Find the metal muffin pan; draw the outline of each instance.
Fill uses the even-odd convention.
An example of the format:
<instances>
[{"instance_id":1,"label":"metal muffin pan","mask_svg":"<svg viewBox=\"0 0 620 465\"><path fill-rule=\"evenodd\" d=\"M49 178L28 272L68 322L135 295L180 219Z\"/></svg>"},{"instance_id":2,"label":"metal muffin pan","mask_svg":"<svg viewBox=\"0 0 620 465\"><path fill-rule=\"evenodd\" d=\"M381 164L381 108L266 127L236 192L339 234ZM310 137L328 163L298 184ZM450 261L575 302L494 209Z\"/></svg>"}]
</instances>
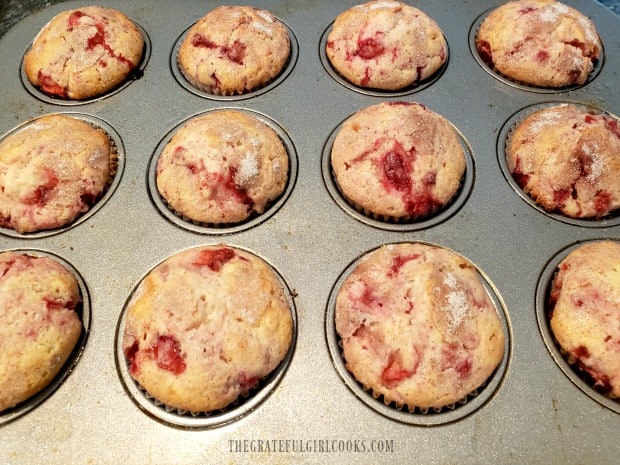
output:
<instances>
[{"instance_id":1,"label":"metal muffin pan","mask_svg":"<svg viewBox=\"0 0 620 465\"><path fill-rule=\"evenodd\" d=\"M16 418L1 417L0 464L77 464L327 463L404 463L414 458L421 463L614 463L619 453L620 416L615 401L601 401L566 373L549 347L537 304L548 266L558 254L577 243L597 239L620 239L619 225L613 220L594 227L563 221L533 208L516 192L499 165L502 129L511 117L527 107L543 103L572 101L620 115L617 77L620 73L620 18L592 0L566 1L593 19L604 44L605 57L586 86L543 93L501 81L485 68L470 45L470 35L480 17L501 1L419 1L415 5L437 21L449 43L449 61L435 80L400 93L358 91L338 80L322 56L322 42L336 15L358 2L296 1L274 0L250 3L270 10L287 25L296 47L284 74L263 91L230 99L207 98L182 86L174 66L174 50L182 33L209 10L226 2L101 2L124 12L143 28L150 46L141 75L109 96L72 105L72 110L107 124L119 137L125 164L112 193L94 213L71 227L53 234L21 237L0 232L0 250L30 250L53 255L70 264L82 278L89 297L90 329L78 361L47 397ZM267 260L290 289L296 313L296 341L286 369L265 387L270 392L240 415L200 425L153 414L127 390L116 342L125 304L140 279L159 262L185 248L222 242L248 250ZM355 260L382 244L417 240L447 247L473 262L503 311L509 343L500 371L492 380L482 403L461 416L466 404L451 411L449 420L429 412L426 420L411 422L407 413L362 401L332 347L330 298L341 276ZM325 159L330 138L343 120L364 107L390 100L419 102L448 119L459 132L469 158L464 198L442 220L405 228L364 220L345 208L331 182ZM150 166L160 144L175 127L194 115L223 107L253 112L278 128L296 168L296 176L282 202L261 221L226 231L187 228L163 214L152 196ZM20 78L21 59L39 29L60 11L90 4L81 0L54 4L26 16L0 38L0 138L32 118L65 110L67 102L40 98Z\"/></svg>"}]
</instances>

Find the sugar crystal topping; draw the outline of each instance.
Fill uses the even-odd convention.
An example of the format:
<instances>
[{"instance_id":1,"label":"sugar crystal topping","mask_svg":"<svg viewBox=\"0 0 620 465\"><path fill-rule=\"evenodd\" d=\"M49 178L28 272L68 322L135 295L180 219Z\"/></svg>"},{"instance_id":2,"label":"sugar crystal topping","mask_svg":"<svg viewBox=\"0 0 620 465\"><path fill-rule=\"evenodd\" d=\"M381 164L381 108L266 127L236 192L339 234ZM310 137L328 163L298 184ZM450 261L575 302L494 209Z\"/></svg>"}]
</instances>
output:
<instances>
[{"instance_id":1,"label":"sugar crystal topping","mask_svg":"<svg viewBox=\"0 0 620 465\"><path fill-rule=\"evenodd\" d=\"M265 11L261 10L257 10L257 15L269 23L274 22L275 18L269 13Z\"/></svg>"},{"instance_id":2,"label":"sugar crystal topping","mask_svg":"<svg viewBox=\"0 0 620 465\"><path fill-rule=\"evenodd\" d=\"M444 278L444 284L445 284L451 288L455 288L457 283L455 276L451 273L447 273Z\"/></svg>"},{"instance_id":3,"label":"sugar crystal topping","mask_svg":"<svg viewBox=\"0 0 620 465\"><path fill-rule=\"evenodd\" d=\"M561 3L556 3L556 4L552 6L554 7L556 11L560 14L567 14L570 10L568 6Z\"/></svg>"},{"instance_id":4,"label":"sugar crystal topping","mask_svg":"<svg viewBox=\"0 0 620 465\"><path fill-rule=\"evenodd\" d=\"M557 21L560 13L561 13L557 5L550 5L543 8L538 17L544 22L553 22Z\"/></svg>"},{"instance_id":5,"label":"sugar crystal topping","mask_svg":"<svg viewBox=\"0 0 620 465\"><path fill-rule=\"evenodd\" d=\"M36 131L46 129L50 127L50 125L45 123L39 122L35 122L25 127L25 129Z\"/></svg>"},{"instance_id":6,"label":"sugar crystal topping","mask_svg":"<svg viewBox=\"0 0 620 465\"><path fill-rule=\"evenodd\" d=\"M562 15L566 15L572 19L577 21L580 27L582 28L587 40L591 42L599 42L592 24L590 20L578 12L571 12L571 9L567 5L560 3L556 3L554 4L543 7L538 15L539 18L542 22L553 23L558 21Z\"/></svg>"},{"instance_id":7,"label":"sugar crystal topping","mask_svg":"<svg viewBox=\"0 0 620 465\"><path fill-rule=\"evenodd\" d=\"M467 295L461 290L457 290L457 280L453 273L447 273L444 278L444 283L450 290L447 295L448 310L448 314L450 321L448 330L452 331L456 330L462 322L469 309Z\"/></svg>"},{"instance_id":8,"label":"sugar crystal topping","mask_svg":"<svg viewBox=\"0 0 620 465\"><path fill-rule=\"evenodd\" d=\"M259 170L257 158L257 154L255 152L247 151L241 159L236 176L236 181L241 184L248 181L252 178L258 175Z\"/></svg>"},{"instance_id":9,"label":"sugar crystal topping","mask_svg":"<svg viewBox=\"0 0 620 465\"><path fill-rule=\"evenodd\" d=\"M584 17L579 17L578 20L584 31L587 40L593 42L598 43L598 38L596 34L592 24L591 21Z\"/></svg>"},{"instance_id":10,"label":"sugar crystal topping","mask_svg":"<svg viewBox=\"0 0 620 465\"><path fill-rule=\"evenodd\" d=\"M572 56L572 61L573 65L575 68L579 68L582 63L583 59L581 54L580 54Z\"/></svg>"},{"instance_id":11,"label":"sugar crystal topping","mask_svg":"<svg viewBox=\"0 0 620 465\"><path fill-rule=\"evenodd\" d=\"M400 2L390 1L381 1L379 2L375 2L368 5L369 4L363 5L358 5L357 8L365 8L372 11L373 10L384 8L395 8L400 6Z\"/></svg>"},{"instance_id":12,"label":"sugar crystal topping","mask_svg":"<svg viewBox=\"0 0 620 465\"><path fill-rule=\"evenodd\" d=\"M546 111L542 113L539 113L534 121L530 126L530 130L535 133L539 133L543 129L548 126L552 125L562 118L562 114L560 111L552 110L550 111Z\"/></svg>"},{"instance_id":13,"label":"sugar crystal topping","mask_svg":"<svg viewBox=\"0 0 620 465\"><path fill-rule=\"evenodd\" d=\"M605 168L605 162L598 150L598 145L595 140L590 142L584 143L582 147L583 152L591 158L590 171L587 176L586 179L588 182L593 183L602 175Z\"/></svg>"},{"instance_id":14,"label":"sugar crystal topping","mask_svg":"<svg viewBox=\"0 0 620 465\"><path fill-rule=\"evenodd\" d=\"M273 28L270 24L266 24L261 22L255 21L254 20L251 24L252 27L258 31L270 36L273 34ZM268 21L271 22L273 21Z\"/></svg>"}]
</instances>

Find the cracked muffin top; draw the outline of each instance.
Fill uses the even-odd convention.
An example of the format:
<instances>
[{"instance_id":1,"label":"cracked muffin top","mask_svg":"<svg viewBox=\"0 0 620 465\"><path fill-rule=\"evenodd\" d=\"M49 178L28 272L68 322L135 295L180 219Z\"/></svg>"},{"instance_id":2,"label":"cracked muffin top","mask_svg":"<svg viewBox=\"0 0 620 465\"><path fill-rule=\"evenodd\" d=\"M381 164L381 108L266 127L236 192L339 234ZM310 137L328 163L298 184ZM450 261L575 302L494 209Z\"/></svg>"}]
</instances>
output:
<instances>
[{"instance_id":1,"label":"cracked muffin top","mask_svg":"<svg viewBox=\"0 0 620 465\"><path fill-rule=\"evenodd\" d=\"M32 45L24 57L24 70L29 81L47 95L66 99L79 100L95 97L114 89L125 81L137 67L142 57L144 46L144 39L139 29L127 16L117 10L95 6L88 6L77 9L65 11L52 18L41 30L34 40Z\"/></svg>"}]
</instances>

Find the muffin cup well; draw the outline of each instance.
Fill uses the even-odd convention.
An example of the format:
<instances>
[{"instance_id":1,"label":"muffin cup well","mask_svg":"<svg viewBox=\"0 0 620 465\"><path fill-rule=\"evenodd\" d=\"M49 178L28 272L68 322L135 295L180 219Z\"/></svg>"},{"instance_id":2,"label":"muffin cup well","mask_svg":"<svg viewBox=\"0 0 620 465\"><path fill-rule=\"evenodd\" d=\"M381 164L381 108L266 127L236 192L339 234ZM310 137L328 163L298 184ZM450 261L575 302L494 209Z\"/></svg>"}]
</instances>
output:
<instances>
[{"instance_id":1,"label":"muffin cup well","mask_svg":"<svg viewBox=\"0 0 620 465\"><path fill-rule=\"evenodd\" d=\"M75 112L64 112L56 114L72 117L84 122L96 129L103 131L106 135L110 143L109 176L104 190L87 211L77 217L72 221L58 228L25 233L21 233L9 228L0 228L0 234L3 235L23 239L35 239L50 236L64 232L86 221L98 211L109 199L113 194L120 182L125 164L125 152L123 143L121 137L112 126L103 120L87 114ZM25 128L29 125L36 123L38 117L20 125L1 137L0 140Z\"/></svg>"},{"instance_id":2,"label":"muffin cup well","mask_svg":"<svg viewBox=\"0 0 620 465\"><path fill-rule=\"evenodd\" d=\"M185 429L207 429L221 426L240 419L253 411L270 396L285 375L287 369L291 361L295 350L297 337L297 314L293 293L284 278L271 264L261 257L270 268L282 287L291 312L292 324L292 337L290 346L283 360L265 377L261 379L245 393L240 395L236 400L222 409L218 409L208 412L196 412L180 409L165 404L148 393L131 375L129 371L129 363L123 350L123 335L127 308L139 286L151 270L147 271L134 287L125 302L117 323L115 335L115 363L118 374L125 391L143 412L169 426ZM250 250L230 245L235 248L253 254Z\"/></svg>"},{"instance_id":3,"label":"muffin cup well","mask_svg":"<svg viewBox=\"0 0 620 465\"><path fill-rule=\"evenodd\" d=\"M77 280L81 301L76 307L75 310L82 324L82 331L70 355L58 373L48 385L30 398L11 408L0 412L0 427L17 419L35 409L51 397L54 393L63 383L76 367L87 342L90 331L91 311L90 295L86 283L78 271L69 262L57 255L40 249L13 249L9 251L40 257L46 257L56 261L66 268ZM2 250L5 252L10 250Z\"/></svg>"},{"instance_id":4,"label":"muffin cup well","mask_svg":"<svg viewBox=\"0 0 620 465\"><path fill-rule=\"evenodd\" d=\"M201 234L226 234L246 230L261 224L278 211L287 200L295 186L298 168L297 152L291 139L285 130L277 123L266 116L257 112L240 108L234 108L237 111L242 111L256 118L273 130L281 141L288 155L289 165L288 180L285 188L281 195L267 206L264 212L260 214L254 213L245 220L238 223L205 223L196 221L176 211L170 206L159 192L157 185L157 164L162 152L177 130L190 120L206 113L199 113L191 116L177 124L161 139L153 153L149 162L147 183L151 198L158 210L167 220L184 229ZM211 111L216 111L228 109L233 109L232 107L221 107Z\"/></svg>"},{"instance_id":5,"label":"muffin cup well","mask_svg":"<svg viewBox=\"0 0 620 465\"><path fill-rule=\"evenodd\" d=\"M585 110L599 114L603 114L617 119L617 117L599 108L584 103L573 101L563 100L561 101L549 101L533 104L525 107L512 114L504 123L498 134L496 146L496 151L499 165L504 177L518 196L520 197L534 209L555 220L577 226L592 228L603 228L613 226L620 224L620 210L605 217L599 218L576 218L567 216L559 212L547 211L541 206L526 192L521 188L514 178L508 167L506 156L507 154L506 149L509 143L511 135L518 125L524 121L530 115L538 111L564 104L574 105Z\"/></svg>"},{"instance_id":6,"label":"muffin cup well","mask_svg":"<svg viewBox=\"0 0 620 465\"><path fill-rule=\"evenodd\" d=\"M499 73L495 68L491 66L481 57L476 45L476 39L480 28L483 22L493 9L492 8L485 11L474 21L469 30L469 34L468 38L470 51L474 59L479 65L483 69L494 78L514 88L529 92L545 94L555 94L568 92L576 90L588 85L595 80L602 68L605 58L604 44L601 39L601 48L599 58L593 62L593 68L584 84L576 84L556 88L542 87L519 81Z\"/></svg>"},{"instance_id":7,"label":"muffin cup well","mask_svg":"<svg viewBox=\"0 0 620 465\"><path fill-rule=\"evenodd\" d=\"M288 25L278 18L278 19L286 28L289 36L290 50L288 59L279 74L259 87L251 89L246 89L243 93L222 94L219 89L208 86L202 86L198 83L193 82L185 76L181 69L177 59L180 47L194 23L187 27L176 40L170 54L170 68L174 77L178 84L191 93L197 96L211 100L224 101L237 101L252 98L268 92L282 83L288 76L296 64L299 52L299 48L297 40L292 30Z\"/></svg>"},{"instance_id":8,"label":"muffin cup well","mask_svg":"<svg viewBox=\"0 0 620 465\"><path fill-rule=\"evenodd\" d=\"M485 274L472 263L487 293L497 310L504 335L504 352L501 362L485 382L456 402L440 407L421 408L414 405L407 405L386 401L382 395L376 392L370 387L359 382L347 368L340 337L336 330L335 320L337 295L344 282L365 256L374 250L370 250L353 260L344 270L332 287L326 309L325 324L325 330L329 353L334 367L349 390L361 401L377 413L393 420L412 425L429 426L438 426L462 419L478 410L491 400L501 385L510 362L511 354L511 330L507 312L501 296ZM439 245L418 241L419 243L439 247Z\"/></svg>"},{"instance_id":9,"label":"muffin cup well","mask_svg":"<svg viewBox=\"0 0 620 465\"><path fill-rule=\"evenodd\" d=\"M464 174L460 181L460 185L453 197L447 204L422 218L413 219L409 217L394 217L376 214L360 206L344 195L335 179L331 165L331 154L334 141L346 119L331 132L323 147L321 159L322 175L325 186L333 199L341 209L362 223L384 230L405 232L426 229L437 225L447 220L463 207L470 195L475 180L475 166L472 148L459 130L451 124L456 133L464 153L466 165Z\"/></svg>"},{"instance_id":10,"label":"muffin cup well","mask_svg":"<svg viewBox=\"0 0 620 465\"><path fill-rule=\"evenodd\" d=\"M120 92L127 87L133 82L142 78L144 74L147 64L150 58L152 48L150 38L145 29L139 24L132 20L134 24L140 32L144 41L144 46L142 56L136 68L129 74L125 80L114 88L100 95L80 100L65 99L48 95L32 84L26 75L23 62L23 58L32 45L31 43L23 53L20 65L20 76L22 84L32 96L44 102L56 105L67 106L76 106L83 105L98 101L112 96Z\"/></svg>"},{"instance_id":11,"label":"muffin cup well","mask_svg":"<svg viewBox=\"0 0 620 465\"><path fill-rule=\"evenodd\" d=\"M573 384L587 396L613 412L620 414L620 399L613 399L606 396L596 390L590 377L583 372L574 358L561 348L554 336L550 326L550 293L561 262L574 250L586 242L579 242L567 246L563 249L558 251L545 265L539 277L536 288L535 307L537 322L543 341L556 365Z\"/></svg>"},{"instance_id":12,"label":"muffin cup well","mask_svg":"<svg viewBox=\"0 0 620 465\"><path fill-rule=\"evenodd\" d=\"M333 22L326 27L321 37L319 47L319 55L321 63L323 67L330 77L343 86L358 93L371 96L393 98L413 94L421 91L438 81L448 67L450 57L449 46L447 39L445 40L446 44L446 59L433 75L424 80L416 82L402 89L395 91L359 87L349 81L344 77L334 68L326 54L327 38L333 27Z\"/></svg>"}]
</instances>

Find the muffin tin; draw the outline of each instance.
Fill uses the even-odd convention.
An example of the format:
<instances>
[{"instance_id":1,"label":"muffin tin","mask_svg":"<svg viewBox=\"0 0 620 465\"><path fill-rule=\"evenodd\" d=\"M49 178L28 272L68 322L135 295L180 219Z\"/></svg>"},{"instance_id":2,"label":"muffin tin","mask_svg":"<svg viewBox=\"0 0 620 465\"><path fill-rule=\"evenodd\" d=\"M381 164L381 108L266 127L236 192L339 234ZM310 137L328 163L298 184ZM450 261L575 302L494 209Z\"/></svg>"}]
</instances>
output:
<instances>
[{"instance_id":1,"label":"muffin tin","mask_svg":"<svg viewBox=\"0 0 620 465\"><path fill-rule=\"evenodd\" d=\"M253 4L268 9L286 24L293 43L291 59L280 77L256 93L228 98L204 95L187 87L175 67L175 51L184 32L210 9L226 3L189 1L159 3L106 1L102 4L122 10L141 27L149 45L136 78L107 96L79 103L42 97L20 78L21 59L38 30L58 12L85 5L81 1L53 4L24 18L0 38L0 102L0 138L34 117L56 112L76 114L109 130L119 151L119 170L107 197L88 215L70 227L52 233L21 235L0 230L0 249L56 256L75 270L87 299L83 314L86 332L81 352L48 391L10 412L0 413L0 464L89 463L165 464L294 462L307 463L402 463L413 457L423 463L613 463L619 453L620 414L617 402L597 395L565 365L551 339L544 316L544 295L555 266L568 249L587 240L620 239L617 217L586 225L545 214L527 202L507 178L501 162L504 132L514 117L531 106L567 101L590 106L615 115L620 115L617 78L620 73L620 18L591 0L566 1L593 19L606 51L590 81L582 87L541 92L500 80L478 59L470 38L481 18L500 1L423 1L415 3L441 26L450 48L448 64L428 83L397 93L358 90L339 79L323 56L324 39L336 15L357 2L296 2L273 0ZM137 283L155 265L176 252L196 245L224 243L245 249L267 260L289 290L296 317L296 341L284 367L239 405L209 418L162 410L127 378L117 343L125 305ZM502 317L507 342L503 364L477 396L447 412L408 412L387 406L361 389L344 369L333 328L333 298L344 275L361 256L385 243L420 241L449 248L474 263ZM435 218L416 224L389 224L359 216L340 197L329 170L329 147L339 124L359 109L391 99L418 102L447 118L457 129L468 158L467 173L457 199ZM266 215L227 229L187 225L168 215L153 187L153 161L172 130L192 116L221 107L251 112L270 124L284 141L291 161L291 179L283 197Z\"/></svg>"}]
</instances>

